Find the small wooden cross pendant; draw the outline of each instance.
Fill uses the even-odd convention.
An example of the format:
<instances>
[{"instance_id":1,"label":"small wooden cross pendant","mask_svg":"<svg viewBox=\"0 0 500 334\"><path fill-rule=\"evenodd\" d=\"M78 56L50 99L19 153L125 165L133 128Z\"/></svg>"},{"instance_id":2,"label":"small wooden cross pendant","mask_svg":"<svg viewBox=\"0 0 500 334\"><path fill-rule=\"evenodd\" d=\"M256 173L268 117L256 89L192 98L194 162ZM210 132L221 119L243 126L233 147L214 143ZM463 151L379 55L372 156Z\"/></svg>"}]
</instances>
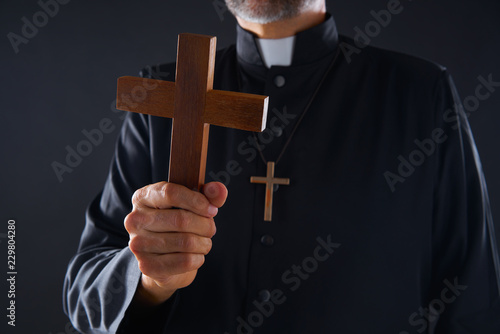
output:
<instances>
[{"instance_id":1,"label":"small wooden cross pendant","mask_svg":"<svg viewBox=\"0 0 500 334\"><path fill-rule=\"evenodd\" d=\"M260 177L252 176L250 182L253 183L266 184L265 208L264 219L266 221L272 221L272 212L273 198L274 184L283 185L289 185L291 179L287 178L275 178L274 176L275 162L268 161L267 164L267 173L266 177Z\"/></svg>"}]
</instances>

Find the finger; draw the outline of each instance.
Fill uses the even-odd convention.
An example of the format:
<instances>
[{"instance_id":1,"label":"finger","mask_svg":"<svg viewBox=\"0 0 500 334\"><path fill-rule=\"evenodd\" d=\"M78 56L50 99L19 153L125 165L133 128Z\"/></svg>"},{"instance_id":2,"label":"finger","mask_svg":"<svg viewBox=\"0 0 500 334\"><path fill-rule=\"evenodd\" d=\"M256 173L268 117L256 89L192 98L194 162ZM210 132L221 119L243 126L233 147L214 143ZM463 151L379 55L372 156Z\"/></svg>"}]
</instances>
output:
<instances>
[{"instance_id":1,"label":"finger","mask_svg":"<svg viewBox=\"0 0 500 334\"><path fill-rule=\"evenodd\" d=\"M210 252L212 245L212 241L211 239L188 233L153 233L149 232L144 235L132 235L129 244L130 250L135 254L152 254L156 255L172 253L189 253L206 255Z\"/></svg>"},{"instance_id":2,"label":"finger","mask_svg":"<svg viewBox=\"0 0 500 334\"><path fill-rule=\"evenodd\" d=\"M133 196L132 201L134 208L139 207L147 207L159 209L181 208L206 217L214 217L217 213L217 207L211 204L205 196L197 191L193 191L183 186L177 184L165 182L160 182L142 188L136 191Z\"/></svg>"},{"instance_id":3,"label":"finger","mask_svg":"<svg viewBox=\"0 0 500 334\"><path fill-rule=\"evenodd\" d=\"M213 218L209 218L201 216L183 209L173 209L161 210L144 207L133 211L126 217L124 223L126 230L130 233L138 233L142 230L161 233L166 232L180 232L196 234L200 236L210 238L214 236L216 232L216 228Z\"/></svg>"},{"instance_id":4,"label":"finger","mask_svg":"<svg viewBox=\"0 0 500 334\"><path fill-rule=\"evenodd\" d=\"M155 279L161 279L169 276L182 274L196 270L200 268L204 264L205 256L201 254L185 253L173 253L169 254L165 254L145 257L138 256L139 269L144 274Z\"/></svg>"},{"instance_id":5,"label":"finger","mask_svg":"<svg viewBox=\"0 0 500 334\"><path fill-rule=\"evenodd\" d=\"M210 203L219 208L223 206L226 200L228 195L228 191L224 184L217 182L211 182L203 185L202 193L206 196Z\"/></svg>"}]
</instances>

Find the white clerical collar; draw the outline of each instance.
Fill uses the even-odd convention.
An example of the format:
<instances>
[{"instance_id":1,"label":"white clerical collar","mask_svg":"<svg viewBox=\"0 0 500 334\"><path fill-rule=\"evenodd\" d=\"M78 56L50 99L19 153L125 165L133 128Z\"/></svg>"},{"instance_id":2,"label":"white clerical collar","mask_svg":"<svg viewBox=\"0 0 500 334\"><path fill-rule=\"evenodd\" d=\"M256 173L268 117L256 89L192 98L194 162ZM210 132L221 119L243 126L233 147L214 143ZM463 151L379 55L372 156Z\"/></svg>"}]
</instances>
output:
<instances>
[{"instance_id":1,"label":"white clerical collar","mask_svg":"<svg viewBox=\"0 0 500 334\"><path fill-rule=\"evenodd\" d=\"M287 38L277 39L265 39L255 38L261 57L266 67L269 68L274 65L283 66L287 66L291 65L292 61L295 41L295 36L285 37Z\"/></svg>"}]
</instances>

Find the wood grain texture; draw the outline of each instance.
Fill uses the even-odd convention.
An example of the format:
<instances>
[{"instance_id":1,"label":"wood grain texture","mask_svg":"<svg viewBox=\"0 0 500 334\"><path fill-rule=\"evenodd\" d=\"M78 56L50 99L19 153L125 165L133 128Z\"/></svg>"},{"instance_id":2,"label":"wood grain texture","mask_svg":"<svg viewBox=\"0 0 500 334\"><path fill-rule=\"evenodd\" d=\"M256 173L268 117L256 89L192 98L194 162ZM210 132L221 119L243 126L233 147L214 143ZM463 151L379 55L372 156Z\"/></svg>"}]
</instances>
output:
<instances>
[{"instance_id":1,"label":"wood grain texture","mask_svg":"<svg viewBox=\"0 0 500 334\"><path fill-rule=\"evenodd\" d=\"M178 42L175 95L174 119L172 133L169 177L168 181L174 183L181 184L191 189L198 189L203 185L205 176L206 156L208 140L209 125L204 123L203 118L207 91L212 89L214 72L216 37L190 34L180 34Z\"/></svg>"},{"instance_id":2,"label":"wood grain texture","mask_svg":"<svg viewBox=\"0 0 500 334\"><path fill-rule=\"evenodd\" d=\"M201 189L205 179L206 159L210 124L250 131L262 131L265 127L268 104L268 97L264 96L213 90L213 82L215 61L216 37L192 34L179 34L178 45L176 76L176 82L130 77L122 77L118 79L117 100L117 109L157 116L173 118L172 127L171 150L168 181L186 186L191 189Z\"/></svg>"},{"instance_id":3,"label":"wood grain texture","mask_svg":"<svg viewBox=\"0 0 500 334\"><path fill-rule=\"evenodd\" d=\"M173 118L174 114L174 103L175 83L167 81L127 76L118 78L117 89L117 95L116 108L120 110L146 114L162 117Z\"/></svg>"},{"instance_id":4,"label":"wood grain texture","mask_svg":"<svg viewBox=\"0 0 500 334\"><path fill-rule=\"evenodd\" d=\"M268 103L269 97L260 95L251 95L243 93L226 91L213 90L207 93L207 100L204 121L209 124L249 131L260 132L264 130L266 126Z\"/></svg>"}]
</instances>

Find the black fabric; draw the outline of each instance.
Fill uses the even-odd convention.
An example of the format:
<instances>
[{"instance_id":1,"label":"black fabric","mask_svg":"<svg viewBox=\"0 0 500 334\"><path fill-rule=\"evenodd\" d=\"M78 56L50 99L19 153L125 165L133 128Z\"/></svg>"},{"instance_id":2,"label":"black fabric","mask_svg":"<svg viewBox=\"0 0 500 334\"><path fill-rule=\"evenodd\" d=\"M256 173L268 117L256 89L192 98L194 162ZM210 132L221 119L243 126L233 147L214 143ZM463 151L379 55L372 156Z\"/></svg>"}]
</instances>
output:
<instances>
[{"instance_id":1,"label":"black fabric","mask_svg":"<svg viewBox=\"0 0 500 334\"><path fill-rule=\"evenodd\" d=\"M177 292L175 303L166 304L159 326L167 333L499 333L499 323L497 260L486 188L471 131L450 77L443 67L417 58L368 46L349 58L340 55L276 169L275 177L289 177L290 186L280 186L274 194L273 222L263 222L265 186L248 182L251 176L265 176L265 165L258 155L251 133L211 126L206 181L218 180L227 184L230 196L216 218L217 232L213 239L213 247L192 285ZM65 286L66 310L76 327L83 332L107 332L132 319L125 313L140 275L135 259L127 249L128 238L122 220L131 208L130 199L136 188L167 179L171 120L131 113L126 117L103 193L90 206L79 252L70 265ZM217 53L214 88L270 95L268 130L258 136L266 159L273 161L277 156L314 89L340 47L358 48L351 39L338 35L332 16L322 24L298 35L292 66L264 68L252 35L239 27L237 44ZM102 295L109 284L109 276L96 273L120 270L127 269L129 280L119 299L124 304L103 303L99 321L89 321L87 295ZM174 80L175 63L149 67L143 71L143 76ZM276 87L275 78L278 74L285 78L285 86ZM129 260L113 263L113 254ZM148 322L143 322L143 331L148 332ZM123 332L138 332L122 326ZM89 276L95 277L91 285L88 281ZM116 252L103 256L109 249Z\"/></svg>"},{"instance_id":2,"label":"black fabric","mask_svg":"<svg viewBox=\"0 0 500 334\"><path fill-rule=\"evenodd\" d=\"M146 334L162 333L165 323L169 321L168 317L165 317L165 315L171 314L170 309L175 308L178 294L177 292L164 303L160 305L152 307L145 307L144 305L140 305L136 303L132 303L128 308L118 329L117 334L137 333Z\"/></svg>"}]
</instances>

